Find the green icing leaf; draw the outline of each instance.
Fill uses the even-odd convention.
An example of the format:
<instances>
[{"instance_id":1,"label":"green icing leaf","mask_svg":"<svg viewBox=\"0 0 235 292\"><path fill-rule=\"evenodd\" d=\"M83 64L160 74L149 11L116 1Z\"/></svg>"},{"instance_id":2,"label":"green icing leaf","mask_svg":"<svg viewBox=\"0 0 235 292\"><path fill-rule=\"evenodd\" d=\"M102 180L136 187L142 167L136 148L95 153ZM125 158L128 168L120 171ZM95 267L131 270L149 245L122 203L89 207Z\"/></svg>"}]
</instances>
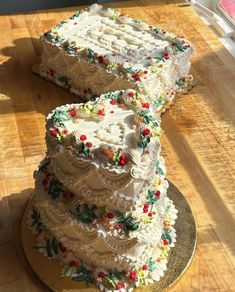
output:
<instances>
[{"instance_id":1,"label":"green icing leaf","mask_svg":"<svg viewBox=\"0 0 235 292\"><path fill-rule=\"evenodd\" d=\"M161 240L168 240L170 244L172 243L172 239L170 235L170 232L167 230L165 230L164 233L163 233L161 238L163 239Z\"/></svg>"},{"instance_id":2,"label":"green icing leaf","mask_svg":"<svg viewBox=\"0 0 235 292\"><path fill-rule=\"evenodd\" d=\"M155 269L156 261L151 257L148 262L148 268L150 272L153 272Z\"/></svg>"},{"instance_id":3,"label":"green icing leaf","mask_svg":"<svg viewBox=\"0 0 235 292\"><path fill-rule=\"evenodd\" d=\"M64 87L68 87L68 77L66 76L62 76L58 78L57 78L59 82L63 84Z\"/></svg>"},{"instance_id":4,"label":"green icing leaf","mask_svg":"<svg viewBox=\"0 0 235 292\"><path fill-rule=\"evenodd\" d=\"M39 233L41 233L42 229L42 224L40 215L37 211L33 209L31 216L32 221L31 226L32 227Z\"/></svg>"},{"instance_id":5,"label":"green icing leaf","mask_svg":"<svg viewBox=\"0 0 235 292\"><path fill-rule=\"evenodd\" d=\"M48 167L50 163L50 159L46 159L39 167L39 171L43 173L46 172Z\"/></svg>"},{"instance_id":6,"label":"green icing leaf","mask_svg":"<svg viewBox=\"0 0 235 292\"><path fill-rule=\"evenodd\" d=\"M125 68L126 71L132 74L135 74L140 72L142 70L138 69L133 69L132 67L129 67Z\"/></svg>"},{"instance_id":7,"label":"green icing leaf","mask_svg":"<svg viewBox=\"0 0 235 292\"><path fill-rule=\"evenodd\" d=\"M102 282L105 287L109 289L114 289L116 285L116 283L111 273L107 275L106 275Z\"/></svg>"},{"instance_id":8,"label":"green icing leaf","mask_svg":"<svg viewBox=\"0 0 235 292\"><path fill-rule=\"evenodd\" d=\"M60 109L55 109L52 114L51 117L53 121L55 126L60 127L64 127L64 122L69 120L70 119L69 114L67 111L63 111ZM62 78L66 77L64 76L62 77L60 78Z\"/></svg>"},{"instance_id":9,"label":"green icing leaf","mask_svg":"<svg viewBox=\"0 0 235 292\"><path fill-rule=\"evenodd\" d=\"M164 175L164 173L160 166L159 161L156 161L156 169L158 173L162 176Z\"/></svg>"},{"instance_id":10,"label":"green icing leaf","mask_svg":"<svg viewBox=\"0 0 235 292\"><path fill-rule=\"evenodd\" d=\"M86 283L87 287L89 287L91 283L92 285L93 283L93 279L91 277L92 271L90 271L87 269L81 264L81 265L76 271L76 275L71 277L73 279L71 280L78 281L84 281Z\"/></svg>"},{"instance_id":11,"label":"green icing leaf","mask_svg":"<svg viewBox=\"0 0 235 292\"><path fill-rule=\"evenodd\" d=\"M139 221L135 221L133 217L130 215L126 217L124 214L120 214L118 217L118 223L120 223L123 227L123 229L122 229L124 233L129 233L131 231L137 230L139 227L140 223Z\"/></svg>"},{"instance_id":12,"label":"green icing leaf","mask_svg":"<svg viewBox=\"0 0 235 292\"><path fill-rule=\"evenodd\" d=\"M52 178L49 183L48 193L51 197L53 200L58 198L60 196L61 192L65 191L64 190L62 183L60 183L57 179L53 178Z\"/></svg>"},{"instance_id":13,"label":"green icing leaf","mask_svg":"<svg viewBox=\"0 0 235 292\"><path fill-rule=\"evenodd\" d=\"M72 15L69 19L73 20L74 18L78 18L80 16L81 12L76 12L76 13Z\"/></svg>"},{"instance_id":14,"label":"green icing leaf","mask_svg":"<svg viewBox=\"0 0 235 292\"><path fill-rule=\"evenodd\" d=\"M78 219L84 223L92 223L97 217L95 210L96 210L96 206L95 205L91 205L85 204L83 205L81 205L76 208L76 215Z\"/></svg>"},{"instance_id":15,"label":"green icing leaf","mask_svg":"<svg viewBox=\"0 0 235 292\"><path fill-rule=\"evenodd\" d=\"M87 50L88 52L88 56L87 54L88 60L89 62L94 63L96 62L96 57L94 51L92 49L88 48Z\"/></svg>"},{"instance_id":16,"label":"green icing leaf","mask_svg":"<svg viewBox=\"0 0 235 292\"><path fill-rule=\"evenodd\" d=\"M158 197L155 196L155 191L148 190L148 194L146 198L147 200L147 204L151 205L155 204L158 200Z\"/></svg>"},{"instance_id":17,"label":"green icing leaf","mask_svg":"<svg viewBox=\"0 0 235 292\"><path fill-rule=\"evenodd\" d=\"M150 142L150 137L147 135L143 135L142 133L139 138L138 145L140 147L144 149L145 149Z\"/></svg>"}]
</instances>

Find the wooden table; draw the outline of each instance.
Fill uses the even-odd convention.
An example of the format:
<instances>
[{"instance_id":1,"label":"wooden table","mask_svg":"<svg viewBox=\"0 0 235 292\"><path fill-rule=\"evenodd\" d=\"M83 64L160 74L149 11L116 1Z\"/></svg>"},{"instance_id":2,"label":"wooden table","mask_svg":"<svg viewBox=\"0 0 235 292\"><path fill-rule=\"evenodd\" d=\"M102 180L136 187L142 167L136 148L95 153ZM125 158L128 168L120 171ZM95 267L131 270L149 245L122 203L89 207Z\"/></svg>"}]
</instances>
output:
<instances>
[{"instance_id":1,"label":"wooden table","mask_svg":"<svg viewBox=\"0 0 235 292\"><path fill-rule=\"evenodd\" d=\"M167 162L168 177L186 196L194 212L198 229L198 244L193 262L184 276L170 291L202 292L213 291L235 291L235 234L234 157L235 134L234 130L235 116L235 61L218 40L216 36L202 22L190 6L179 5L178 1L150 1L142 1L114 3L108 6L117 7L131 16L137 17L149 23L190 38L195 45L196 51L192 59L192 72L197 80L197 86L188 94L179 99L172 108L163 117L163 126L165 133L162 138L163 152ZM1 56L0 83L0 248L0 292L27 291L49 291L32 272L25 260L20 243L20 222L23 211L34 186L33 171L45 155L44 126L44 118L55 106L74 102L75 98L68 93L31 73L31 68L40 52L39 36L42 32L74 12L76 8L1 16L0 21L1 32L0 37Z\"/></svg>"}]
</instances>

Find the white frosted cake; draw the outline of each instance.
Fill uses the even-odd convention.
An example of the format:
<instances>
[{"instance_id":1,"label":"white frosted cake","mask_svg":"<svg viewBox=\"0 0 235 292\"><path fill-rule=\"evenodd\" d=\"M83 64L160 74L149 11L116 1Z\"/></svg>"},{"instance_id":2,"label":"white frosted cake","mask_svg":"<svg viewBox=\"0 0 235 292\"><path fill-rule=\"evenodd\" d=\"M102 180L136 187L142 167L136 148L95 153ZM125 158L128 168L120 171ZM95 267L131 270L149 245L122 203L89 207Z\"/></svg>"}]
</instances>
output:
<instances>
[{"instance_id":1,"label":"white frosted cake","mask_svg":"<svg viewBox=\"0 0 235 292\"><path fill-rule=\"evenodd\" d=\"M174 227L177 211L167 196L168 183L165 177L165 169L164 160L160 155L160 147L159 136L161 132L159 119L154 116L154 112L147 99L136 91L130 89L102 95L94 101L90 101L84 104L72 104L58 107L48 116L46 126L47 157L35 173L36 187L35 205L29 215L28 220L31 229L38 234L37 244L38 250L50 258L57 258L62 265L61 277L68 277L75 281L83 281L89 286L95 283L101 291L131 291L136 287L153 283L161 278L166 270L169 251L174 245L176 238Z\"/></svg>"},{"instance_id":2,"label":"white frosted cake","mask_svg":"<svg viewBox=\"0 0 235 292\"><path fill-rule=\"evenodd\" d=\"M163 111L172 101L176 93L186 92L189 88L193 77L189 75L190 65L189 59L193 49L192 45L183 37L179 37L162 29L155 28L139 20L130 18L126 14L94 4L89 9L77 13L55 26L41 37L42 45L42 53L38 71L41 76L69 90L84 99L89 100L105 93L118 90L133 89L146 96L152 104L155 111Z\"/></svg>"}]
</instances>

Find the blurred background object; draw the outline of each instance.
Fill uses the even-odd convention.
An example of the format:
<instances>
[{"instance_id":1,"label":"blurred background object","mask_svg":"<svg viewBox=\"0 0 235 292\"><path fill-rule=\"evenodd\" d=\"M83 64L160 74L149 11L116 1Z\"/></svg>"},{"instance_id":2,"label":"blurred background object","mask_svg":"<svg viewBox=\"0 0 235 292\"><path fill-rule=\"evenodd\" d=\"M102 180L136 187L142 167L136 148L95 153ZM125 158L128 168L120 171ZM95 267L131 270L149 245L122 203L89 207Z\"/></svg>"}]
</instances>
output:
<instances>
[{"instance_id":1,"label":"blurred background object","mask_svg":"<svg viewBox=\"0 0 235 292\"><path fill-rule=\"evenodd\" d=\"M0 14L7 14L21 12L26 12L38 10L51 9L76 6L85 5L87 6L93 4L91 3L96 3L103 4L101 3L115 2L111 0L98 0L94 1L90 0L19 0L0 0ZM123 0L119 1L120 2Z\"/></svg>"},{"instance_id":2,"label":"blurred background object","mask_svg":"<svg viewBox=\"0 0 235 292\"><path fill-rule=\"evenodd\" d=\"M235 57L235 0L189 0L186 2L192 5L192 6L206 24L216 33L218 37L225 47L229 50L231 54Z\"/></svg>"}]
</instances>

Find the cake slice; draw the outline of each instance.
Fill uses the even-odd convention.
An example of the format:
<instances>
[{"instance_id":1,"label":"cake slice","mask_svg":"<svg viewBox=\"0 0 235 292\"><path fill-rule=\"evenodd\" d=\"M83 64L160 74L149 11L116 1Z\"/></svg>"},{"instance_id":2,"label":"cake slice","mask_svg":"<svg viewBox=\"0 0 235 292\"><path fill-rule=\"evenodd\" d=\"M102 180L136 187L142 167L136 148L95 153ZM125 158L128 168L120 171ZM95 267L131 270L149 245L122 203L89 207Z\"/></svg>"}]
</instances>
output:
<instances>
[{"instance_id":1,"label":"cake slice","mask_svg":"<svg viewBox=\"0 0 235 292\"><path fill-rule=\"evenodd\" d=\"M66 19L42 35L42 53L38 71L40 75L71 91L82 98L87 100L108 92L127 89L134 89L147 96L156 111L164 111L172 101L176 93L186 92L190 87L193 77L189 75L190 65L189 59L194 47L184 38L180 37L161 29L152 27L139 20L130 18L126 14L94 4L86 10L79 12Z\"/></svg>"},{"instance_id":2,"label":"cake slice","mask_svg":"<svg viewBox=\"0 0 235 292\"><path fill-rule=\"evenodd\" d=\"M129 89L102 95L94 101L90 101L85 104L74 104L62 106L56 109L48 116L46 126L47 157L35 173L35 205L29 216L29 224L34 231L39 231L37 248L48 257L59 259L62 266L61 277L68 277L76 281L82 280L89 284L96 283L102 291L132 291L134 287L150 284L160 279L167 268L167 261L170 248L174 246L176 235L173 226L178 213L167 195L168 182L165 178L165 168L164 161L160 154L160 147L159 136L161 132L159 119L155 115L146 98L133 90Z\"/></svg>"}]
</instances>

